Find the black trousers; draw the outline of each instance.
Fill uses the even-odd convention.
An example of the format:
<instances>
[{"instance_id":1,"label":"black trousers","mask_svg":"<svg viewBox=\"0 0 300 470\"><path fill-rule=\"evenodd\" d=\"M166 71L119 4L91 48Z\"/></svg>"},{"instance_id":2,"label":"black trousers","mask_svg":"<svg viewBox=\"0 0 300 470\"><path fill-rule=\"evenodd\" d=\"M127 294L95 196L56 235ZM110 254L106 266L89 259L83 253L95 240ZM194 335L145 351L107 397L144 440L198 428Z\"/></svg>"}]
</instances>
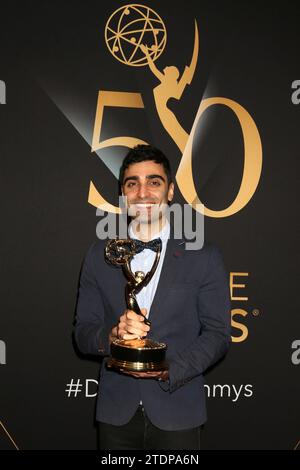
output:
<instances>
[{"instance_id":1,"label":"black trousers","mask_svg":"<svg viewBox=\"0 0 300 470\"><path fill-rule=\"evenodd\" d=\"M122 426L115 426L110 424L99 422L99 449L102 450L200 450L200 434L201 426L195 428L177 431L167 431L159 429L151 423L145 412L143 406L139 406L133 418L126 424Z\"/></svg>"}]
</instances>

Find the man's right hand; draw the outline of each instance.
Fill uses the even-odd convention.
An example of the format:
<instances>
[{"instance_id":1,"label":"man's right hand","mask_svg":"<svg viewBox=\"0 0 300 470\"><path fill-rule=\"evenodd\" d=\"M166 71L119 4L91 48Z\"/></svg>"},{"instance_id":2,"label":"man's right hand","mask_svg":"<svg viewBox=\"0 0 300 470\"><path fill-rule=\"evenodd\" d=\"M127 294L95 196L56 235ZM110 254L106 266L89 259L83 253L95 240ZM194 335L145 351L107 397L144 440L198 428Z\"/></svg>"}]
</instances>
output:
<instances>
[{"instance_id":1,"label":"man's right hand","mask_svg":"<svg viewBox=\"0 0 300 470\"><path fill-rule=\"evenodd\" d=\"M140 315L136 314L134 311L126 309L120 317L118 325L114 327L111 331L110 336L110 342L111 342L117 339L131 340L144 337L148 334L150 327L144 323L144 318ZM140 309L145 317L147 313L147 309Z\"/></svg>"}]
</instances>

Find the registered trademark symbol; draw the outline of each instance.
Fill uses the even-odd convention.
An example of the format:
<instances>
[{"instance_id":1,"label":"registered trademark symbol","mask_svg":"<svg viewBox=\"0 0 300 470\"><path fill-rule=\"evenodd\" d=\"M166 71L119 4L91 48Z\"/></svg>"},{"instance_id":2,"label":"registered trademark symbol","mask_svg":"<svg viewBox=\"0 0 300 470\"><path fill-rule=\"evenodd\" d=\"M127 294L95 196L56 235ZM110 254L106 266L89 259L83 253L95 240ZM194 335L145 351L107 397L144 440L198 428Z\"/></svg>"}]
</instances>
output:
<instances>
[{"instance_id":1,"label":"registered trademark symbol","mask_svg":"<svg viewBox=\"0 0 300 470\"><path fill-rule=\"evenodd\" d=\"M259 316L260 314L260 310L258 309L253 309L252 313L254 317L255 316Z\"/></svg>"}]
</instances>

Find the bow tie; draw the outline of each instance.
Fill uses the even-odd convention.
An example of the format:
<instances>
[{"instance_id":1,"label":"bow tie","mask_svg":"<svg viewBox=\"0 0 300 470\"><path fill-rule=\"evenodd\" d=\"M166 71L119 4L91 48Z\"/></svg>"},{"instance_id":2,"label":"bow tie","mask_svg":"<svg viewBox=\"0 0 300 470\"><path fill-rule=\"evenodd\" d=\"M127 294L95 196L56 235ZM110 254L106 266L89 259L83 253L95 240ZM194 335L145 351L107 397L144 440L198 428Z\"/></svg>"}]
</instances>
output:
<instances>
[{"instance_id":1,"label":"bow tie","mask_svg":"<svg viewBox=\"0 0 300 470\"><path fill-rule=\"evenodd\" d=\"M149 249L155 252L156 252L160 249L161 251L162 246L162 242L160 238L156 238L147 242L144 242L140 240L136 239L131 239L134 241L135 245L135 252L138 253L142 252L145 249Z\"/></svg>"}]
</instances>

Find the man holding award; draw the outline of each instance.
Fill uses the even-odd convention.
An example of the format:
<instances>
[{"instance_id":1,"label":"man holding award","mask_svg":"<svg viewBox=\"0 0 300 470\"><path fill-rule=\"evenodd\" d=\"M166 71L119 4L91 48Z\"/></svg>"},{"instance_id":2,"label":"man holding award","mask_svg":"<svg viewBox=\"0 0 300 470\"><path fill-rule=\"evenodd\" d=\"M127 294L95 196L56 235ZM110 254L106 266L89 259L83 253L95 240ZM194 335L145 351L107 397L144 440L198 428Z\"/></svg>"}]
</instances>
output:
<instances>
[{"instance_id":1,"label":"man holding award","mask_svg":"<svg viewBox=\"0 0 300 470\"><path fill-rule=\"evenodd\" d=\"M140 145L129 151L123 162L120 172L120 186L126 201L128 214L131 218L126 239L98 240L88 251L81 273L75 332L76 342L82 353L104 356L101 368L96 418L99 423L100 449L116 450L135 449L168 450L200 450L200 427L206 420L206 409L203 373L226 354L230 343L230 308L228 278L218 248L205 242L201 249L187 250L185 237L178 239L173 225L168 220L166 210L173 198L174 190L169 162L162 152L148 145Z\"/></svg>"}]
</instances>

